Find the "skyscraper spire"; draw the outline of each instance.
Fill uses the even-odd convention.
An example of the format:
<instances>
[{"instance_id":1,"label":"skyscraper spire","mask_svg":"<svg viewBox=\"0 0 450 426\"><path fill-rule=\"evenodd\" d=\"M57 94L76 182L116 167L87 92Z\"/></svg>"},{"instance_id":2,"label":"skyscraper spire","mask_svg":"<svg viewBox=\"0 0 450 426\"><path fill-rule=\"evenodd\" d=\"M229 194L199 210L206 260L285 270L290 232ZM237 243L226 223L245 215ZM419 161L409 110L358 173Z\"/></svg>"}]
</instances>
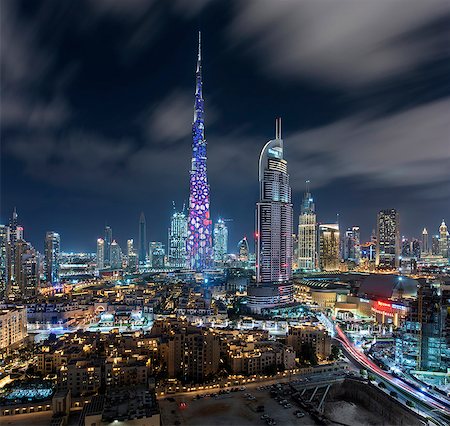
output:
<instances>
[{"instance_id":1,"label":"skyscraper spire","mask_svg":"<svg viewBox=\"0 0 450 426\"><path fill-rule=\"evenodd\" d=\"M188 267L200 271L211 266L212 256L212 241L210 213L209 208L210 190L207 177L207 145L204 133L204 101L202 95L201 38L201 35L199 31L198 59L197 59L194 119L192 126L192 133L193 137L192 146L193 153L192 158L190 176L190 188L189 209L188 234L187 247Z\"/></svg>"}]
</instances>

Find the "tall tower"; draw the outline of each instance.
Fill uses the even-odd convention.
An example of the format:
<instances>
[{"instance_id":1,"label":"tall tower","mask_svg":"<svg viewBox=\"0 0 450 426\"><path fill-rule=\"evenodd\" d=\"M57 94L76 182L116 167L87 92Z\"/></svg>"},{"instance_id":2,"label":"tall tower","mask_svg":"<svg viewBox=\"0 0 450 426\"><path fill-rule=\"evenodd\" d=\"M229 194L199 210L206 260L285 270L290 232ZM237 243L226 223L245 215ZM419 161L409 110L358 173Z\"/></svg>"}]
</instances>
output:
<instances>
[{"instance_id":1,"label":"tall tower","mask_svg":"<svg viewBox=\"0 0 450 426\"><path fill-rule=\"evenodd\" d=\"M298 265L300 269L310 271L316 269L317 251L316 247L317 237L317 224L316 219L315 206L309 187L309 179L306 183L306 188L302 203L300 216L299 217L298 240Z\"/></svg>"},{"instance_id":2,"label":"tall tower","mask_svg":"<svg viewBox=\"0 0 450 426\"><path fill-rule=\"evenodd\" d=\"M334 224L323 224L319 225L319 249L320 269L323 271L335 271L339 269L340 257L340 242L339 223Z\"/></svg>"},{"instance_id":3,"label":"tall tower","mask_svg":"<svg viewBox=\"0 0 450 426\"><path fill-rule=\"evenodd\" d=\"M429 239L428 232L426 228L424 228L422 234L422 248L421 252L424 254L429 254L430 250L429 249Z\"/></svg>"},{"instance_id":4,"label":"tall tower","mask_svg":"<svg viewBox=\"0 0 450 426\"><path fill-rule=\"evenodd\" d=\"M256 207L256 275L258 283L268 283L288 281L292 278L292 251L293 211L291 201L291 190L289 182L289 175L287 169L287 162L283 157L283 141L281 137L281 118L276 118L276 126L275 139L268 141L260 153L259 167L260 199Z\"/></svg>"},{"instance_id":5,"label":"tall tower","mask_svg":"<svg viewBox=\"0 0 450 426\"><path fill-rule=\"evenodd\" d=\"M139 264L143 266L146 262L147 247L146 222L145 216L143 212L141 212L139 222L139 227L138 250L138 256Z\"/></svg>"},{"instance_id":6,"label":"tall tower","mask_svg":"<svg viewBox=\"0 0 450 426\"><path fill-rule=\"evenodd\" d=\"M187 227L187 219L184 206L181 212L174 211L172 215L169 231L168 250L169 266L177 268L182 268L186 266L186 255Z\"/></svg>"},{"instance_id":7,"label":"tall tower","mask_svg":"<svg viewBox=\"0 0 450 426\"><path fill-rule=\"evenodd\" d=\"M96 260L96 270L100 270L104 269L105 261L104 263L105 257L105 243L104 239L100 238L97 239Z\"/></svg>"},{"instance_id":8,"label":"tall tower","mask_svg":"<svg viewBox=\"0 0 450 426\"><path fill-rule=\"evenodd\" d=\"M111 260L111 252L112 234L112 230L110 226L106 226L105 228L104 249L104 265L105 267L110 266Z\"/></svg>"},{"instance_id":9,"label":"tall tower","mask_svg":"<svg viewBox=\"0 0 450 426\"><path fill-rule=\"evenodd\" d=\"M57 232L50 231L46 233L45 244L45 260L46 282L54 285L59 283L60 263L60 236Z\"/></svg>"},{"instance_id":10,"label":"tall tower","mask_svg":"<svg viewBox=\"0 0 450 426\"><path fill-rule=\"evenodd\" d=\"M377 241L376 262L376 266L383 269L396 269L399 267L400 247L399 212L394 209L389 209L387 210L383 210L378 213L377 222Z\"/></svg>"},{"instance_id":11,"label":"tall tower","mask_svg":"<svg viewBox=\"0 0 450 426\"><path fill-rule=\"evenodd\" d=\"M214 260L219 263L224 262L228 251L228 229L223 219L219 218L214 227Z\"/></svg>"},{"instance_id":12,"label":"tall tower","mask_svg":"<svg viewBox=\"0 0 450 426\"><path fill-rule=\"evenodd\" d=\"M445 223L444 219L443 219L439 229L439 249L440 253L439 253L442 257L447 258L449 257L449 247L448 243L449 235L447 227Z\"/></svg>"},{"instance_id":13,"label":"tall tower","mask_svg":"<svg viewBox=\"0 0 450 426\"><path fill-rule=\"evenodd\" d=\"M204 133L204 101L202 95L202 76L201 53L201 35L199 31L198 55L196 73L196 86L195 97L194 120L192 126L192 149L193 153L192 158L190 176L190 190L188 224L187 256L188 260L188 267L200 271L211 266L212 256L212 243L210 209L210 188L208 184L207 173L207 144Z\"/></svg>"}]
</instances>

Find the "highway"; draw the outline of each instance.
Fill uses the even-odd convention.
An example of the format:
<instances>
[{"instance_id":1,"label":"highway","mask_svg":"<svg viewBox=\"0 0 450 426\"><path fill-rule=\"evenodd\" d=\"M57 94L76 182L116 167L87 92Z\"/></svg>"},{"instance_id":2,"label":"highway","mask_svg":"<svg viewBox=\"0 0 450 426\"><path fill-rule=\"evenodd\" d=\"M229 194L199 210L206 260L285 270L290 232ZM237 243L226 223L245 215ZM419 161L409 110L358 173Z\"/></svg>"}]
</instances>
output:
<instances>
[{"instance_id":1,"label":"highway","mask_svg":"<svg viewBox=\"0 0 450 426\"><path fill-rule=\"evenodd\" d=\"M356 349L345 333L341 330L339 326L335 324L335 339L340 342L345 353L354 361L380 379L386 384L415 403L418 410L420 410L420 414L427 418L431 422L435 424L444 425L450 424L450 405L444 401L440 401L433 395L429 394L425 391L421 392L408 385L401 380L392 376L380 368L363 353Z\"/></svg>"}]
</instances>

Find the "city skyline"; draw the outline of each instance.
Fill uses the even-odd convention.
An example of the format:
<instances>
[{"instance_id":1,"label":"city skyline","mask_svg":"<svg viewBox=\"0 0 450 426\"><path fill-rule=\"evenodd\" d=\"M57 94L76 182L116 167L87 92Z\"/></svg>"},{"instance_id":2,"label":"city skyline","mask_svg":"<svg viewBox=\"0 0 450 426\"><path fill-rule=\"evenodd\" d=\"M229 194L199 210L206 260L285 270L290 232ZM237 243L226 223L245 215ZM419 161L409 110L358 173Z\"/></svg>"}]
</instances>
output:
<instances>
[{"instance_id":1,"label":"city skyline","mask_svg":"<svg viewBox=\"0 0 450 426\"><path fill-rule=\"evenodd\" d=\"M261 66L259 48L250 51L250 39L259 33L260 13L253 14L253 26L245 31L242 22L253 9L250 5L223 15L226 5L209 5L189 13L185 9L158 11L149 6L123 5L118 8L128 16L117 25L127 37L134 35L135 49L123 45L110 29L119 11L105 5L97 8L83 1L67 23L65 5L36 6L25 13L22 2L4 3L5 35L19 42L5 44L4 55L2 126L2 195L0 223L6 224L15 205L19 210L27 238L40 248L46 231L54 230L62 235L62 248L72 251L95 251L95 240L103 235L104 223L109 223L123 248L128 237L136 240L136 218L142 210L146 214L149 240L165 241L173 199L178 205L187 200L194 58L192 52L198 28L203 31L205 56L206 124L210 145L208 166L211 189L211 216L234 219L229 231L230 247L235 246L245 234L251 243L254 230L253 206L258 198L257 171L252 160L271 131L271 124L275 116L283 116L286 157L292 168L294 227L299 213L305 180L310 180L320 222L330 223L339 212L342 229L359 225L363 242L376 226L376 211L393 207L401 213L401 234L418 238L424 226L432 236L441 220L450 216L448 162L440 120L431 117L441 117L448 98L444 75L445 63L438 42L427 54L420 52L400 69L392 65L374 75L362 69L354 82L343 74L352 72L344 62L339 70L332 57L329 69L314 72L300 68L297 76L287 76L278 67L269 41L261 41L270 54L265 66ZM399 22L399 29L417 39L426 36L419 29L439 19L443 11L436 6L424 13L410 11L415 20ZM73 47L69 32L61 27L57 43L47 32L61 15L61 24L77 33L77 44ZM139 17L154 13L166 24L150 34ZM111 40L109 51L96 56L98 45L88 46L87 39ZM382 36L372 27L362 42L367 48ZM430 126L426 152L421 148L424 130L417 132L416 123ZM390 147L392 154L382 160L364 146L377 146L380 152ZM82 28L83 12L89 12L96 27ZM226 30L215 32L216 26L236 28L241 40ZM312 5L310 12L318 27L324 23ZM394 6L379 6L382 14L399 12ZM18 31L22 24L28 24L35 38ZM34 77L23 72L32 67L40 78L40 89ZM356 148L355 130L367 143ZM292 30L285 41L292 43L298 35ZM387 43L396 36L395 30L383 36ZM334 70L343 78L339 83L329 72ZM438 26L433 34L438 41L443 35ZM89 103L81 94L90 91ZM136 22L143 32L134 34ZM34 95L24 99L24 91ZM238 98L241 92L252 95ZM418 149L409 150L407 142Z\"/></svg>"}]
</instances>

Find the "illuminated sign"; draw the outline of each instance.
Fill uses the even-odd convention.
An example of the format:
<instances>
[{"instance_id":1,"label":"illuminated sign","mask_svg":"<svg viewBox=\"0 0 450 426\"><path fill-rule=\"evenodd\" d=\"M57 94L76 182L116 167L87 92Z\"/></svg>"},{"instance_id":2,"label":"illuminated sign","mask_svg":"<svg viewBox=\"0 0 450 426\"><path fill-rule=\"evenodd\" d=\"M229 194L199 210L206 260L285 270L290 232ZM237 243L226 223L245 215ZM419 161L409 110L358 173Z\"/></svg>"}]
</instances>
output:
<instances>
[{"instance_id":1,"label":"illuminated sign","mask_svg":"<svg viewBox=\"0 0 450 426\"><path fill-rule=\"evenodd\" d=\"M366 303L370 303L370 300L362 298L358 299L360 300L360 302Z\"/></svg>"},{"instance_id":2,"label":"illuminated sign","mask_svg":"<svg viewBox=\"0 0 450 426\"><path fill-rule=\"evenodd\" d=\"M276 149L269 148L268 150L268 154L269 154L276 158L282 158L282 154L279 149L274 148Z\"/></svg>"}]
</instances>

